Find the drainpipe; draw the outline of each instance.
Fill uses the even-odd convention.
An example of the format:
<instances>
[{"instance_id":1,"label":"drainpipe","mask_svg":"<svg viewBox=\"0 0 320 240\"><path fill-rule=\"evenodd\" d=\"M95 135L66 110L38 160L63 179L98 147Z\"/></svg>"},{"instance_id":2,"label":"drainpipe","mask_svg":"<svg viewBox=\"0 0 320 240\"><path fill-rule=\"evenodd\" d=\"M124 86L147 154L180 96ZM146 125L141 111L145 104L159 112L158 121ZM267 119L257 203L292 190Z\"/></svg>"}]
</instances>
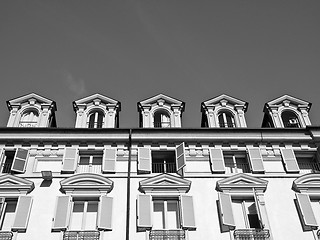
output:
<instances>
[{"instance_id":1,"label":"drainpipe","mask_svg":"<svg viewBox=\"0 0 320 240\"><path fill-rule=\"evenodd\" d=\"M130 186L131 168L131 154L132 140L131 142L132 129L129 129L129 136L128 149L129 153L128 160L128 166L127 183L127 204L126 221L126 240L129 240L129 236L130 216Z\"/></svg>"}]
</instances>

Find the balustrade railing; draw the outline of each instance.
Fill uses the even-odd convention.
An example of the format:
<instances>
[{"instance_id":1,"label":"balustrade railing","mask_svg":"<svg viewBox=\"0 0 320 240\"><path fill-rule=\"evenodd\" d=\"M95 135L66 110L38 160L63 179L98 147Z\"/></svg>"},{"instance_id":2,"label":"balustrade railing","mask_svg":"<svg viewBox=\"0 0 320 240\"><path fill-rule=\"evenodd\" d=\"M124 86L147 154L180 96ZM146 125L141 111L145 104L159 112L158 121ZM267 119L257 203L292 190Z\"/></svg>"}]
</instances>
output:
<instances>
[{"instance_id":1,"label":"balustrade railing","mask_svg":"<svg viewBox=\"0 0 320 240\"><path fill-rule=\"evenodd\" d=\"M12 240L13 236L13 233L9 231L0 231L0 240Z\"/></svg>"},{"instance_id":2,"label":"balustrade railing","mask_svg":"<svg viewBox=\"0 0 320 240\"><path fill-rule=\"evenodd\" d=\"M236 166L233 164L227 164L225 165L226 169L226 173L249 173L251 172L250 167L248 163L237 163Z\"/></svg>"},{"instance_id":3,"label":"balustrade railing","mask_svg":"<svg viewBox=\"0 0 320 240\"><path fill-rule=\"evenodd\" d=\"M185 240L185 231L181 229L182 230L178 229L179 230L151 230L149 234L149 240Z\"/></svg>"},{"instance_id":4,"label":"balustrade railing","mask_svg":"<svg viewBox=\"0 0 320 240\"><path fill-rule=\"evenodd\" d=\"M234 239L237 240L269 240L270 238L270 234L269 230L265 229L236 229L234 232Z\"/></svg>"},{"instance_id":5,"label":"balustrade railing","mask_svg":"<svg viewBox=\"0 0 320 240\"><path fill-rule=\"evenodd\" d=\"M298 160L298 164L300 171L300 173L304 174L309 173L313 173L320 172L320 164L316 162L299 162Z\"/></svg>"},{"instance_id":6,"label":"balustrade railing","mask_svg":"<svg viewBox=\"0 0 320 240\"><path fill-rule=\"evenodd\" d=\"M63 235L63 240L99 240L100 234L100 232L98 231L65 231Z\"/></svg>"},{"instance_id":7,"label":"balustrade railing","mask_svg":"<svg viewBox=\"0 0 320 240\"><path fill-rule=\"evenodd\" d=\"M152 172L155 173L175 173L176 171L176 164L174 163L152 163Z\"/></svg>"},{"instance_id":8,"label":"balustrade railing","mask_svg":"<svg viewBox=\"0 0 320 240\"><path fill-rule=\"evenodd\" d=\"M19 123L19 127L36 127L37 126L37 122L31 121L22 121L20 122Z\"/></svg>"},{"instance_id":9,"label":"balustrade railing","mask_svg":"<svg viewBox=\"0 0 320 240\"><path fill-rule=\"evenodd\" d=\"M102 169L101 165L78 165L77 172L78 173L101 173Z\"/></svg>"},{"instance_id":10,"label":"balustrade railing","mask_svg":"<svg viewBox=\"0 0 320 240\"><path fill-rule=\"evenodd\" d=\"M171 126L170 122L154 122L154 127L157 128L170 128Z\"/></svg>"}]
</instances>

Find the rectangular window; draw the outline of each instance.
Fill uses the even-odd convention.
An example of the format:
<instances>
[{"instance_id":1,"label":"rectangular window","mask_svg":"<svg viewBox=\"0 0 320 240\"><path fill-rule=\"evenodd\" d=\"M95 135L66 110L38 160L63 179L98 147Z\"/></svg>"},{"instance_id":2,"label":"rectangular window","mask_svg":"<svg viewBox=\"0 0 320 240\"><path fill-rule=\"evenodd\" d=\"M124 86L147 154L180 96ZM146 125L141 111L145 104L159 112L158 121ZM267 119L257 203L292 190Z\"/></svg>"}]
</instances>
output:
<instances>
[{"instance_id":1,"label":"rectangular window","mask_svg":"<svg viewBox=\"0 0 320 240\"><path fill-rule=\"evenodd\" d=\"M226 152L228 153L224 153L224 159L225 163L226 173L250 173L250 166L246 157L245 153L234 153Z\"/></svg>"},{"instance_id":2,"label":"rectangular window","mask_svg":"<svg viewBox=\"0 0 320 240\"><path fill-rule=\"evenodd\" d=\"M101 173L102 169L102 165L103 153L102 151L86 151L84 152L80 152L79 155L79 160L77 170L78 173Z\"/></svg>"},{"instance_id":3,"label":"rectangular window","mask_svg":"<svg viewBox=\"0 0 320 240\"><path fill-rule=\"evenodd\" d=\"M176 173L176 161L175 152L173 151L153 151L151 152L152 160L152 173Z\"/></svg>"},{"instance_id":4,"label":"rectangular window","mask_svg":"<svg viewBox=\"0 0 320 240\"><path fill-rule=\"evenodd\" d=\"M311 173L315 173L320 172L320 166L317 158L317 154L314 152L300 152L296 151L298 152L294 152L296 157L298 166L300 170L300 173L304 174Z\"/></svg>"},{"instance_id":5,"label":"rectangular window","mask_svg":"<svg viewBox=\"0 0 320 240\"><path fill-rule=\"evenodd\" d=\"M2 173L11 173L11 171L13 160L15 155L15 151L7 151L7 149L4 153L2 161L1 170Z\"/></svg>"},{"instance_id":6,"label":"rectangular window","mask_svg":"<svg viewBox=\"0 0 320 240\"><path fill-rule=\"evenodd\" d=\"M179 208L179 204L178 200L164 200L157 199L153 200L153 229L180 229Z\"/></svg>"},{"instance_id":7,"label":"rectangular window","mask_svg":"<svg viewBox=\"0 0 320 240\"><path fill-rule=\"evenodd\" d=\"M1 230L4 231L11 231L11 229L13 225L15 219L15 215L17 203L17 199L6 199L3 204L3 209L2 207L3 214L2 212L1 226Z\"/></svg>"},{"instance_id":8,"label":"rectangular window","mask_svg":"<svg viewBox=\"0 0 320 240\"><path fill-rule=\"evenodd\" d=\"M232 205L235 221L236 229L255 228L261 228L261 227L257 210L255 201L250 199L246 200L240 199L232 199Z\"/></svg>"}]
</instances>

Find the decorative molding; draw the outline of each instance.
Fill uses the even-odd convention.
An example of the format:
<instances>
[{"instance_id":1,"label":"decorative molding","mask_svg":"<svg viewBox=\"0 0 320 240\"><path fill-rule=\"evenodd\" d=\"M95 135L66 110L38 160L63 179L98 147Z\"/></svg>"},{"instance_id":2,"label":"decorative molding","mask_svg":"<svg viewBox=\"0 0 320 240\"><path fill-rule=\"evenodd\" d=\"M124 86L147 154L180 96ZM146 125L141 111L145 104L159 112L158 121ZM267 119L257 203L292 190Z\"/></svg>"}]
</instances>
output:
<instances>
[{"instance_id":1,"label":"decorative molding","mask_svg":"<svg viewBox=\"0 0 320 240\"><path fill-rule=\"evenodd\" d=\"M311 193L320 194L320 173L310 173L302 176L293 181L292 189L297 192L304 192Z\"/></svg>"},{"instance_id":2,"label":"decorative molding","mask_svg":"<svg viewBox=\"0 0 320 240\"><path fill-rule=\"evenodd\" d=\"M34 189L34 184L32 181L13 175L7 174L5 174L0 176L0 195L13 194L26 194L30 192Z\"/></svg>"}]
</instances>

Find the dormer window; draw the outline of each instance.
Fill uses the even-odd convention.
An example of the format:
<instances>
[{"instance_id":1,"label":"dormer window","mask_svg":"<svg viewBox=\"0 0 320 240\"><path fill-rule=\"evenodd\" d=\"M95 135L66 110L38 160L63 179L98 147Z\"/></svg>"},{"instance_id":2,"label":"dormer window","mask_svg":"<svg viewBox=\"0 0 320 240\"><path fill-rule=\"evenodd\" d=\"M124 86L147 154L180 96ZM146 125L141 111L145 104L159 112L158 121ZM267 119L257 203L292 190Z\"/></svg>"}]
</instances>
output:
<instances>
[{"instance_id":1,"label":"dormer window","mask_svg":"<svg viewBox=\"0 0 320 240\"><path fill-rule=\"evenodd\" d=\"M234 128L235 126L235 121L233 116L230 112L224 111L220 113L219 113L218 117L219 125L221 128Z\"/></svg>"},{"instance_id":2,"label":"dormer window","mask_svg":"<svg viewBox=\"0 0 320 240\"><path fill-rule=\"evenodd\" d=\"M23 114L21 118L19 123L19 127L36 127L38 122L39 116L38 112L35 110L29 110L24 113Z\"/></svg>"},{"instance_id":3,"label":"dormer window","mask_svg":"<svg viewBox=\"0 0 320 240\"><path fill-rule=\"evenodd\" d=\"M100 111L93 111L90 115L89 117L88 128L102 128L103 126L104 114Z\"/></svg>"},{"instance_id":4,"label":"dormer window","mask_svg":"<svg viewBox=\"0 0 320 240\"><path fill-rule=\"evenodd\" d=\"M281 116L283 123L284 127L289 128L299 128L300 126L299 119L298 121L298 117L293 111L285 110L287 111L283 111L283 114L282 112Z\"/></svg>"},{"instance_id":5,"label":"dormer window","mask_svg":"<svg viewBox=\"0 0 320 240\"><path fill-rule=\"evenodd\" d=\"M158 110L160 111L155 112L154 117L154 127L157 128L167 128L171 126L170 123L170 118L169 114L164 111Z\"/></svg>"}]
</instances>

